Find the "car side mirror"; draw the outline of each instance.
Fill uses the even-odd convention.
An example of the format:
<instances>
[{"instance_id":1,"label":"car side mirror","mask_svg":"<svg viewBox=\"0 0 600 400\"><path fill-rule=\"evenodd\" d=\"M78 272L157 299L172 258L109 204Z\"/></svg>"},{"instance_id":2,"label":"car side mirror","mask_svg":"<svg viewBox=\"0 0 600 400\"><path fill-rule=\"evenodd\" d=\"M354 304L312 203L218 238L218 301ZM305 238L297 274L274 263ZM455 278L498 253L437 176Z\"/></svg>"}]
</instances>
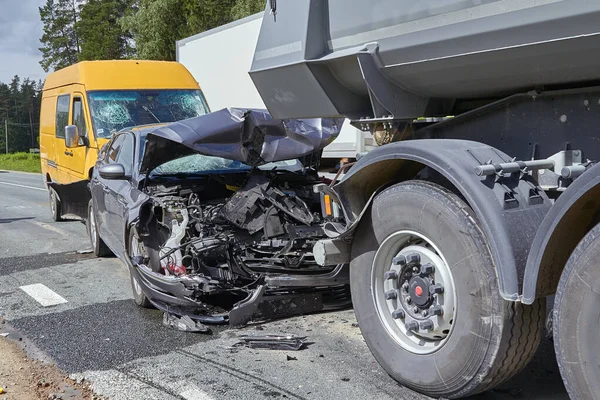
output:
<instances>
[{"instance_id":1,"label":"car side mirror","mask_svg":"<svg viewBox=\"0 0 600 400\"><path fill-rule=\"evenodd\" d=\"M108 164L100 167L98 171L100 176L105 179L110 180L122 180L127 178L124 166L121 164Z\"/></svg>"},{"instance_id":2,"label":"car side mirror","mask_svg":"<svg viewBox=\"0 0 600 400\"><path fill-rule=\"evenodd\" d=\"M72 148L79 147L80 145L80 138L78 130L78 127L74 125L69 125L65 127L65 144L67 148Z\"/></svg>"}]
</instances>

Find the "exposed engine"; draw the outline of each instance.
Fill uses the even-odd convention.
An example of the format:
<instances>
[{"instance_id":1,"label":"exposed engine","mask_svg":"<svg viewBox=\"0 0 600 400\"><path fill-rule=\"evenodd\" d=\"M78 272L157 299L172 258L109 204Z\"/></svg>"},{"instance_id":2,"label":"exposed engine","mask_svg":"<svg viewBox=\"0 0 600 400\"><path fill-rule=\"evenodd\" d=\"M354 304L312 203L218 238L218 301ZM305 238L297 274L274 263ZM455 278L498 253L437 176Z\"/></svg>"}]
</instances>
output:
<instances>
[{"instance_id":1,"label":"exposed engine","mask_svg":"<svg viewBox=\"0 0 600 400\"><path fill-rule=\"evenodd\" d=\"M223 296L215 296L227 292L233 303L244 299L258 287L265 284L265 277L275 275L315 275L331 273L334 268L319 266L314 260L312 249L316 241L324 237L323 224L327 221L340 221L336 206L327 206L328 213L322 210L322 194L314 192L313 186L319 182L317 177L286 171L255 171L250 174L223 176L211 176L183 184L180 179L174 187L167 182L147 189L153 201L143 208L138 229L147 251L145 259L134 261L148 267L155 273L178 279L189 292L187 297L193 299L208 310L215 304L223 305ZM228 310L233 304L223 307ZM272 290L286 290L280 287Z\"/></svg>"}]
</instances>

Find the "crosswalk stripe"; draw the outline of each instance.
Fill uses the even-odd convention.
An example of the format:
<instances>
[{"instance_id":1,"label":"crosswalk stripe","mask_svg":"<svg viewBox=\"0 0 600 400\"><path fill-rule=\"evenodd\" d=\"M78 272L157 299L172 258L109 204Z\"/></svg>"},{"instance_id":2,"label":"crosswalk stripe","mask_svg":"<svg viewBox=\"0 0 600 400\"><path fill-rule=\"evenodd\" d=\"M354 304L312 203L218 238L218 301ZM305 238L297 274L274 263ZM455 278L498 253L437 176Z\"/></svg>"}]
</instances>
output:
<instances>
[{"instance_id":1,"label":"crosswalk stripe","mask_svg":"<svg viewBox=\"0 0 600 400\"><path fill-rule=\"evenodd\" d=\"M28 285L22 286L21 285L20 289L30 296L44 307L47 307L65 303L68 301L41 283Z\"/></svg>"}]
</instances>

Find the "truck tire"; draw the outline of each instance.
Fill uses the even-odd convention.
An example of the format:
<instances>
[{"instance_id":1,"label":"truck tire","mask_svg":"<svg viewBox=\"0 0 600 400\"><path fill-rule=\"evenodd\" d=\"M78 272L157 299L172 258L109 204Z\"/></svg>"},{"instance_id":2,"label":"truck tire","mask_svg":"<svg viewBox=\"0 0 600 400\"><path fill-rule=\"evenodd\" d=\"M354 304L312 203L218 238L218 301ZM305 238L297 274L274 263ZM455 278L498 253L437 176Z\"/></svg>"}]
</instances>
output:
<instances>
[{"instance_id":1,"label":"truck tire","mask_svg":"<svg viewBox=\"0 0 600 400\"><path fill-rule=\"evenodd\" d=\"M576 400L600 399L600 369L598 362L600 355L600 345L598 339L598 332L600 332L600 259L600 224L594 227L581 241L575 249L568 260L560 279L555 299L553 315L553 328L555 349L560 371L570 398Z\"/></svg>"},{"instance_id":2,"label":"truck tire","mask_svg":"<svg viewBox=\"0 0 600 400\"><path fill-rule=\"evenodd\" d=\"M61 214L61 203L54 189L50 187L48 187L49 193L49 200L52 217L53 221L58 222L63 221Z\"/></svg>"},{"instance_id":3,"label":"truck tire","mask_svg":"<svg viewBox=\"0 0 600 400\"><path fill-rule=\"evenodd\" d=\"M472 211L460 198L441 186L426 181L409 181L389 187L376 196L371 208L360 223L352 243L351 286L354 309L363 335L373 355L386 371L401 384L433 397L457 398L475 394L495 387L519 372L532 358L538 347L544 328L545 299L530 306L506 301L500 296L497 276L487 241Z\"/></svg>"},{"instance_id":4,"label":"truck tire","mask_svg":"<svg viewBox=\"0 0 600 400\"><path fill-rule=\"evenodd\" d=\"M134 300L135 304L143 308L155 308L144 293L140 285L137 281L137 278L130 272L130 277L133 295ZM140 241L134 228L132 228L129 233L129 237L128 252L130 258L138 256L147 256L147 251L143 243Z\"/></svg>"},{"instance_id":5,"label":"truck tire","mask_svg":"<svg viewBox=\"0 0 600 400\"><path fill-rule=\"evenodd\" d=\"M97 227L95 214L93 210L93 200L90 200L88 204L88 216L86 220L86 226L91 245L94 253L98 257L103 257L110 256L113 254L105 243L100 236L98 232L98 227Z\"/></svg>"}]
</instances>

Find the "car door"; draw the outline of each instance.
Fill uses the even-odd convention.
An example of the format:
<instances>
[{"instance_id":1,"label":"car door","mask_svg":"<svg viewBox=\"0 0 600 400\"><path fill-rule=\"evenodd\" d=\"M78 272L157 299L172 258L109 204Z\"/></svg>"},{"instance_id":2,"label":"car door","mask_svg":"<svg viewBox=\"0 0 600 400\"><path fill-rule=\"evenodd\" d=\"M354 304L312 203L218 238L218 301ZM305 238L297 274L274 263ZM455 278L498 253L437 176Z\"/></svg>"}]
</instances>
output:
<instances>
[{"instance_id":1,"label":"car door","mask_svg":"<svg viewBox=\"0 0 600 400\"><path fill-rule=\"evenodd\" d=\"M92 198L94 203L96 215L96 221L99 233L102 238L112 250L115 250L118 241L110 227L110 215L114 206L111 202L111 186L118 185L120 181L111 180L102 178L99 173L95 173L92 182ZM108 144L108 148L103 156L100 165L112 164L117 162L117 157L122 147L126 137L121 134L117 136Z\"/></svg>"},{"instance_id":2,"label":"car door","mask_svg":"<svg viewBox=\"0 0 600 400\"><path fill-rule=\"evenodd\" d=\"M106 197L107 211L108 227L112 233L115 241L115 251L122 255L125 251L125 239L124 235L125 229L125 221L128 204L129 195L132 189L132 183L131 179L133 170L134 156L134 135L129 132L119 134L123 139L121 142L121 147L116 157L115 163L123 165L127 179L123 180L112 180L108 186L108 190L105 195Z\"/></svg>"},{"instance_id":3,"label":"car door","mask_svg":"<svg viewBox=\"0 0 600 400\"><path fill-rule=\"evenodd\" d=\"M55 125L55 134L54 151L56 155L56 164L57 170L56 181L61 184L66 184L72 182L69 172L69 166L71 162L70 151L66 146L65 139L65 128L69 123L70 94L62 94L55 98L56 102Z\"/></svg>"}]
</instances>

